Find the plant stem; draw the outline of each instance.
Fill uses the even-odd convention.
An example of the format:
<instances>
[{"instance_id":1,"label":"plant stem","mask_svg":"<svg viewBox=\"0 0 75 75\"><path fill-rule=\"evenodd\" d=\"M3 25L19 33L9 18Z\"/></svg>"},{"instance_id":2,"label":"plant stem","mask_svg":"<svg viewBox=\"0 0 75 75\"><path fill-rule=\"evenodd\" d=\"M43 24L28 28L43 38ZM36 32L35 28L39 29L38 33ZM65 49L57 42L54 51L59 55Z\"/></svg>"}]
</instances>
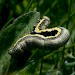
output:
<instances>
[{"instance_id":1,"label":"plant stem","mask_svg":"<svg viewBox=\"0 0 75 75\"><path fill-rule=\"evenodd\" d=\"M29 8L30 8L34 1L35 0L30 0L30 3L29 3L27 8L25 12L28 12Z\"/></svg>"},{"instance_id":2,"label":"plant stem","mask_svg":"<svg viewBox=\"0 0 75 75\"><path fill-rule=\"evenodd\" d=\"M40 74L38 75L42 75L42 71L43 63L43 58L42 56L41 61L40 72Z\"/></svg>"},{"instance_id":3,"label":"plant stem","mask_svg":"<svg viewBox=\"0 0 75 75\"><path fill-rule=\"evenodd\" d=\"M68 12L68 19L66 27L68 29L69 22L70 18L71 8L72 4L72 0L70 0Z\"/></svg>"},{"instance_id":4,"label":"plant stem","mask_svg":"<svg viewBox=\"0 0 75 75\"><path fill-rule=\"evenodd\" d=\"M42 75L42 71L43 63L44 51L42 49L41 53L42 51L41 61L40 70L40 74L38 75Z\"/></svg>"}]
</instances>

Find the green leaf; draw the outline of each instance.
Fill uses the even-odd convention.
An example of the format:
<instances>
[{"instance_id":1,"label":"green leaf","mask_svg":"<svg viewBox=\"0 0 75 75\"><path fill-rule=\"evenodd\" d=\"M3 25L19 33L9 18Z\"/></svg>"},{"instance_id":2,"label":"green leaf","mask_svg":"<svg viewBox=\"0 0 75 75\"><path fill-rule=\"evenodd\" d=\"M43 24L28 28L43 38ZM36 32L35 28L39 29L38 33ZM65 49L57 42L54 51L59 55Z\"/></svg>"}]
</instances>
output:
<instances>
[{"instance_id":1,"label":"green leaf","mask_svg":"<svg viewBox=\"0 0 75 75\"><path fill-rule=\"evenodd\" d=\"M33 26L37 24L38 20L39 18L40 20L40 13L38 12L31 12L24 14L19 17L13 21L14 22L2 31L0 33L0 75L8 75L8 73L9 75L8 70L10 66L10 63L11 57L8 53L8 49L13 46L14 43L21 37L25 35L30 33L33 29ZM11 72L11 69L10 70Z\"/></svg>"}]
</instances>

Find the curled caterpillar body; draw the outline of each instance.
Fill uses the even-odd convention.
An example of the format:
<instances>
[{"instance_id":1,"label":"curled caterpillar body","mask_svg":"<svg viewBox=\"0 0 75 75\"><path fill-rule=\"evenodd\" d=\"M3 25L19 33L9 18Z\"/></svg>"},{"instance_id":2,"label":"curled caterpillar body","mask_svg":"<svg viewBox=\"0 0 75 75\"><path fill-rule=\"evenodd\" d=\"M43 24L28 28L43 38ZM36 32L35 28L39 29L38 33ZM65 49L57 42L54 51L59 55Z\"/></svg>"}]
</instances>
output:
<instances>
[{"instance_id":1,"label":"curled caterpillar body","mask_svg":"<svg viewBox=\"0 0 75 75\"><path fill-rule=\"evenodd\" d=\"M70 34L68 30L62 27L54 27L56 28L46 29L42 30L41 33L31 34L24 36L21 38L16 42L11 50L9 50L9 54L12 56L16 55L17 56L22 55L20 54L24 54L22 53L26 51L24 50L27 50L30 46L34 47L35 46L39 47L37 48L41 47L46 48L44 47L48 48L46 47L51 48L55 48L55 49L60 47L66 44L69 38Z\"/></svg>"},{"instance_id":2,"label":"curled caterpillar body","mask_svg":"<svg viewBox=\"0 0 75 75\"><path fill-rule=\"evenodd\" d=\"M37 33L41 33L41 31L39 31L44 29L45 30L48 26L50 23L50 18L49 18L46 16L45 15L41 21L40 19L40 21L35 28L34 32Z\"/></svg>"}]
</instances>

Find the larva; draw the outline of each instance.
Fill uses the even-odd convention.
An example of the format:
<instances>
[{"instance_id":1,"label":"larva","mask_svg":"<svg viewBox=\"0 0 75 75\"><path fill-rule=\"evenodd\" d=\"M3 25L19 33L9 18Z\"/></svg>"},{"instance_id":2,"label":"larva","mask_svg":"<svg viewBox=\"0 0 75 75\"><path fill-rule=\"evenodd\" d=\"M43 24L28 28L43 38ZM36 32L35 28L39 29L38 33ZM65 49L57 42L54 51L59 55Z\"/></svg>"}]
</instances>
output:
<instances>
[{"instance_id":1,"label":"larva","mask_svg":"<svg viewBox=\"0 0 75 75\"><path fill-rule=\"evenodd\" d=\"M58 48L66 44L68 40L70 35L69 31L65 28L61 27L54 27L56 28L46 29L42 30L41 33L31 34L27 34L29 35L24 36L17 41L14 45L13 47L9 52L10 55L13 56L15 55L18 56L22 54L23 54L23 51L24 53L27 48L28 50L28 46L29 47L33 46L31 47L37 46L39 48L40 47L47 48L51 49L49 48Z\"/></svg>"},{"instance_id":2,"label":"larva","mask_svg":"<svg viewBox=\"0 0 75 75\"><path fill-rule=\"evenodd\" d=\"M43 19L41 19L39 23L35 26L34 27L31 33L32 34L41 33L41 30L45 30L47 28L50 23L50 18L49 18L46 16L44 16Z\"/></svg>"}]
</instances>

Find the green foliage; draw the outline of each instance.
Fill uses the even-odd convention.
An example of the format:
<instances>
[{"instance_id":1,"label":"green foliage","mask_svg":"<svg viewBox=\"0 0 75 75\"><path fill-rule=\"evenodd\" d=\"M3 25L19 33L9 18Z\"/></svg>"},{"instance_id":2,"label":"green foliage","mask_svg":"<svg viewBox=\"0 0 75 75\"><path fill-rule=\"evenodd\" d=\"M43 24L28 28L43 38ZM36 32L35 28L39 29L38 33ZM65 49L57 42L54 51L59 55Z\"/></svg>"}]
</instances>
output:
<instances>
[{"instance_id":1,"label":"green foliage","mask_svg":"<svg viewBox=\"0 0 75 75\"><path fill-rule=\"evenodd\" d=\"M17 0L8 0L10 1L5 0L1 0L0 3L0 37L0 75L74 75L75 73L75 39L75 6L75 0L21 0L23 1ZM57 50L53 50L53 52L48 51L44 50L46 52L42 52L46 54L43 55L42 53L39 49L34 50L33 54L31 56L27 57L25 57L25 60L13 59L11 59L11 57L8 53L8 51L19 38L25 35L30 33L32 30L34 25L36 25L38 21L38 19L42 18L45 15L51 18L51 23L49 27L62 26L66 28L70 31L70 38L68 42L64 47L60 48ZM13 24L12 21L15 17L16 19L13 22ZM16 18L17 16L19 18ZM11 22L12 24L10 24ZM21 63L21 67L20 65Z\"/></svg>"}]
</instances>

